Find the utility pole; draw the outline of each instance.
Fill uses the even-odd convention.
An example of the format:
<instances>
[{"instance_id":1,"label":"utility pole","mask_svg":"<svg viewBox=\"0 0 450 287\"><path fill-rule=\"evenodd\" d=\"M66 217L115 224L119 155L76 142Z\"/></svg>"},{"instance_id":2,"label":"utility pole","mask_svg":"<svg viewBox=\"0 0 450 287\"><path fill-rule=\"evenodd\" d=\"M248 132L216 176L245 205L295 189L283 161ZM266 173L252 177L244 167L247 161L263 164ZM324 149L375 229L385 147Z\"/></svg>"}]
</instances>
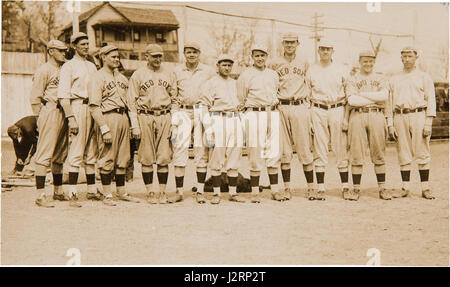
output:
<instances>
[{"instance_id":1,"label":"utility pole","mask_svg":"<svg viewBox=\"0 0 450 287\"><path fill-rule=\"evenodd\" d=\"M320 32L324 31L322 30L324 29L318 26L324 24L324 22L319 22L318 19L324 16L323 14L319 14L316 12L315 12L313 17L313 24L312 22L313 27L313 31L314 35L309 37L310 38L312 38L314 42L314 50L315 62L316 64L318 60L317 57L318 43L323 36L318 32Z\"/></svg>"}]
</instances>

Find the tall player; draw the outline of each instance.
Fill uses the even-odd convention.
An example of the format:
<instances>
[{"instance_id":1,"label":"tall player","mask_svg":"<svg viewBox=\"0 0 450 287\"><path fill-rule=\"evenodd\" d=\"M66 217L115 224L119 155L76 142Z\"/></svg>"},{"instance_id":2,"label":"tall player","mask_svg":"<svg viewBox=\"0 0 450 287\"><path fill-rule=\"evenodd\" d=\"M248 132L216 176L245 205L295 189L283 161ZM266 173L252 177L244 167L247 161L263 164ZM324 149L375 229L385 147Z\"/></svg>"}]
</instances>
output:
<instances>
[{"instance_id":1,"label":"tall player","mask_svg":"<svg viewBox=\"0 0 450 287\"><path fill-rule=\"evenodd\" d=\"M409 187L411 164L414 159L418 164L422 190L422 197L426 199L434 199L429 184L429 172L431 157L429 144L431 135L433 117L436 117L436 109L435 92L433 82L430 76L425 72L418 70L415 64L419 56L417 50L413 47L406 47L401 50L401 59L403 63L403 70L392 77L390 82L389 107L387 110L389 136L397 142L397 150L401 173L402 181L402 188L401 197L405 197L409 195Z\"/></svg>"},{"instance_id":2,"label":"tall player","mask_svg":"<svg viewBox=\"0 0 450 287\"><path fill-rule=\"evenodd\" d=\"M171 139L173 147L173 162L175 169L175 177L177 194L176 195L175 201L179 201L183 200L183 191L185 168L188 158L188 150L191 139L192 130L194 133L194 152L198 186L196 199L198 203L206 203L203 193L207 170L207 162L208 156L206 147L202 142L202 127L200 117L193 117L202 113L194 112L194 106L199 102L201 89L202 85L216 73L213 69L201 63L199 58L201 53L199 44L193 42L189 42L184 45L184 54L186 61L184 64L178 65L175 69L177 89L177 95L176 104L172 110L172 126Z\"/></svg>"},{"instance_id":3,"label":"tall player","mask_svg":"<svg viewBox=\"0 0 450 287\"><path fill-rule=\"evenodd\" d=\"M142 173L143 179L148 196L148 202L152 204L160 203L164 204L169 202L166 191L166 187L168 176L168 165L172 158L172 150L170 146L170 141L171 117L170 110L176 95L176 85L175 74L166 66L161 65L163 54L161 46L155 44L151 44L146 47L146 53L147 65L135 71L130 79L130 86L128 92L128 97L130 104L132 128L132 133L135 138L142 138L138 150L138 159L142 166ZM153 177L153 165L157 163L157 174L159 185L159 193L152 189Z\"/></svg>"},{"instance_id":4,"label":"tall player","mask_svg":"<svg viewBox=\"0 0 450 287\"><path fill-rule=\"evenodd\" d=\"M325 187L324 182L325 168L328 163L328 143L331 141L332 150L336 153L337 164L343 188L343 194L349 193L348 174L347 137L342 128L344 117L344 107L346 103L346 96L345 91L347 74L341 66L332 61L332 56L334 51L333 46L329 41L321 40L318 46L318 53L320 57L320 62L312 65L307 73L307 80L311 89L311 118L313 133L314 153L315 161L314 161L318 190L317 195L315 192L308 194L308 200L325 200Z\"/></svg>"},{"instance_id":5,"label":"tall player","mask_svg":"<svg viewBox=\"0 0 450 287\"><path fill-rule=\"evenodd\" d=\"M62 42L58 40L50 40L47 45L49 60L37 70L33 77L33 81L30 98L33 113L38 116L37 126L38 126L39 135L35 160L35 175L37 198L35 202L38 206L45 207L54 207L45 194L45 180L47 172L47 168L51 166L53 178L53 199L58 200L66 200L62 189L63 177L63 164L66 158L68 145L67 130L67 123L57 97L57 92L61 65L65 62L65 55L67 51L66 45Z\"/></svg>"},{"instance_id":6,"label":"tall player","mask_svg":"<svg viewBox=\"0 0 450 287\"><path fill-rule=\"evenodd\" d=\"M353 184L354 188L344 195L344 199L349 200L358 200L360 195L360 185L363 167L365 152L368 146L370 150L370 156L374 166L377 180L379 187L379 197L384 200L390 200L392 196L385 188L386 167L385 166L386 130L385 105L388 98L388 89L386 80L382 74L373 72L376 56L372 51L362 51L359 56L360 71L349 78L347 91L348 97L348 109L350 113L346 113L346 118L344 121L344 131L348 121L348 138Z\"/></svg>"},{"instance_id":7,"label":"tall player","mask_svg":"<svg viewBox=\"0 0 450 287\"><path fill-rule=\"evenodd\" d=\"M300 163L303 164L303 169L308 187L308 194L312 193L314 186L313 161L313 155L311 150L310 117L310 111L307 99L309 95L310 91L305 79L309 64L304 60L299 58L296 54L296 50L299 45L298 35L291 33L283 34L282 43L284 52L282 57L275 60L270 67L276 71L280 78L280 86L278 90L279 108L281 120L282 147L281 168L282 175L285 186L285 197L288 201L291 197L290 175L291 173L291 163L293 156L293 145L295 145L295 150Z\"/></svg>"},{"instance_id":8,"label":"tall player","mask_svg":"<svg viewBox=\"0 0 450 287\"><path fill-rule=\"evenodd\" d=\"M77 190L78 175L80 167L84 165L86 175L88 190L87 199L101 200L101 194L97 192L95 184L96 142L96 138L94 134L93 120L88 107L88 97L87 86L89 78L97 71L96 66L87 60L89 45L88 37L85 33L79 32L71 36L70 41L75 51L74 57L62 66L60 76L60 82L58 90L58 98L64 110L65 116L68 120L69 132L71 137L71 141L68 152L67 161L69 168L69 190L70 206L75 207L82 207L78 201Z\"/></svg>"},{"instance_id":9,"label":"tall player","mask_svg":"<svg viewBox=\"0 0 450 287\"><path fill-rule=\"evenodd\" d=\"M98 143L99 152L97 161L102 183L104 199L103 201L105 205L114 206L111 190L112 173L115 169L115 178L118 198L125 201L138 202L137 200L127 194L125 187L125 172L130 156L129 123L127 114L128 106L126 94L128 86L128 79L117 70L120 64L120 60L118 48L112 45L108 45L100 48L100 56L102 59L103 67L98 71L93 74L88 84L89 106L92 116L97 125Z\"/></svg>"},{"instance_id":10,"label":"tall player","mask_svg":"<svg viewBox=\"0 0 450 287\"><path fill-rule=\"evenodd\" d=\"M271 191L273 200L283 201L284 197L283 193L279 191L278 182L278 170L280 163L281 150L280 143L280 117L277 108L278 101L277 97L277 93L279 86L279 76L275 71L266 67L266 62L268 55L267 47L260 45L256 45L251 48L252 57L254 64L242 72L237 82L238 92L238 98L245 108L244 121L246 132L246 140L250 165L250 181L252 192L251 202L256 203L260 203L259 189L259 179L262 168L267 167L269 178Z\"/></svg>"}]
</instances>

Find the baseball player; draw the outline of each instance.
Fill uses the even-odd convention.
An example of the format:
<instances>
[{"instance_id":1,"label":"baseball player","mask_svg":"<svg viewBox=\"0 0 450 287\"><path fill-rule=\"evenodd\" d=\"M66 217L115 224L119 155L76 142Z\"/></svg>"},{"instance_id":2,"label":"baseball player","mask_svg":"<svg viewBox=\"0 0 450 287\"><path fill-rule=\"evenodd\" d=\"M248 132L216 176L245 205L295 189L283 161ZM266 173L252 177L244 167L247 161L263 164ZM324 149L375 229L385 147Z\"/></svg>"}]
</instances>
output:
<instances>
[{"instance_id":1,"label":"baseball player","mask_svg":"<svg viewBox=\"0 0 450 287\"><path fill-rule=\"evenodd\" d=\"M89 107L93 118L98 128L98 146L99 152L97 161L102 183L103 191L105 198L103 201L105 205L114 206L112 199L111 189L112 173L115 167L115 178L118 198L125 201L136 202L140 201L128 195L125 189L125 172L130 156L129 121L127 114L127 96L128 80L116 69L119 65L120 60L118 48L112 45L108 45L101 48L100 55L102 58L103 67L92 75L88 83Z\"/></svg>"},{"instance_id":2,"label":"baseball player","mask_svg":"<svg viewBox=\"0 0 450 287\"><path fill-rule=\"evenodd\" d=\"M278 190L278 170L280 163L281 150L280 143L280 117L277 108L278 101L277 97L277 93L279 86L279 76L275 71L266 67L266 62L268 55L267 48L261 45L256 45L251 48L252 57L254 64L242 72L237 82L238 92L238 98L245 108L244 123L246 134L246 140L250 165L250 177L252 193L251 203L260 203L259 192L259 179L261 170L265 165L267 168L273 200L280 201L284 200L284 194Z\"/></svg>"},{"instance_id":3,"label":"baseball player","mask_svg":"<svg viewBox=\"0 0 450 287\"><path fill-rule=\"evenodd\" d=\"M299 58L296 54L296 50L299 45L298 35L292 33L287 33L282 36L282 43L284 52L283 56L274 60L270 67L277 72L280 78L280 86L278 91L279 107L281 122L282 148L281 167L282 176L285 186L285 199L289 200L291 198L290 181L291 168L290 163L293 157L293 144L295 148L299 162L303 164L303 169L308 186L309 194L314 187L313 160L313 155L311 150L310 117L309 102L307 101L310 91L305 79L309 64L304 60Z\"/></svg>"},{"instance_id":4,"label":"baseball player","mask_svg":"<svg viewBox=\"0 0 450 287\"><path fill-rule=\"evenodd\" d=\"M88 106L88 97L87 86L89 78L97 71L96 66L87 60L89 44L87 35L80 32L72 35L70 41L75 51L74 57L62 66L60 74L60 84L58 88L58 98L64 110L65 116L68 120L69 134L71 138L67 158L67 162L69 166L69 190L70 206L75 207L82 207L78 201L77 188L78 175L80 166L84 164L86 175L88 190L87 199L101 200L101 194L97 192L95 184L95 174L96 152L97 143L94 134L93 121Z\"/></svg>"},{"instance_id":5,"label":"baseball player","mask_svg":"<svg viewBox=\"0 0 450 287\"><path fill-rule=\"evenodd\" d=\"M213 190L214 194L211 203L216 204L220 203L220 197L221 175L223 167L227 172L230 196L229 200L235 202L245 202L237 193L238 168L241 156L241 149L243 145L243 133L238 111L239 101L237 97L237 93L236 80L229 77L234 62L230 55L223 54L218 57L217 64L218 74L210 79L206 83L202 88L202 96L200 100L201 105L209 109L203 115L203 121L205 128L205 137L208 145L213 146L209 161L209 166L211 170Z\"/></svg>"},{"instance_id":6,"label":"baseball player","mask_svg":"<svg viewBox=\"0 0 450 287\"><path fill-rule=\"evenodd\" d=\"M183 188L185 168L188 158L188 150L191 139L191 134L194 130L194 161L196 166L197 178L197 191L196 202L201 203L206 203L203 193L207 170L207 159L208 161L207 147L202 142L202 127L200 117L201 112L194 112L194 107L198 107L197 105L200 99L201 86L215 74L215 70L199 62L199 57L201 52L199 44L193 42L189 42L184 45L184 54L186 61L184 64L179 65L175 68L177 91L176 103L172 109L172 117L171 140L173 148L173 162L175 169L175 177L177 194L174 201L179 201L183 200Z\"/></svg>"},{"instance_id":7,"label":"baseball player","mask_svg":"<svg viewBox=\"0 0 450 287\"><path fill-rule=\"evenodd\" d=\"M37 124L40 135L38 139L35 161L35 175L36 189L38 197L35 202L39 207L54 207L53 203L49 202L49 198L45 193L45 180L48 167L51 167L53 178L53 199L58 200L66 200L62 188L63 164L67 155L67 123L64 118L64 114L58 101L57 92L61 65L65 62L65 55L67 48L63 42L56 40L50 40L47 45L47 51L49 56L49 60L37 70L33 77L33 81L30 99L31 106L34 114L38 116Z\"/></svg>"},{"instance_id":8,"label":"baseball player","mask_svg":"<svg viewBox=\"0 0 450 287\"><path fill-rule=\"evenodd\" d=\"M12 139L13 143L14 150L16 155L16 161L15 166L13 170L9 172L9 175L14 175L18 173L23 171L24 167L29 164L31 159L36 151L36 147L38 139L37 122L37 116L27 116L21 119L7 129L8 136Z\"/></svg>"},{"instance_id":9,"label":"baseball player","mask_svg":"<svg viewBox=\"0 0 450 287\"><path fill-rule=\"evenodd\" d=\"M146 47L146 52L147 66L141 68L135 71L130 79L130 84L128 92L128 97L130 104L130 114L132 125L132 131L133 137L141 139L138 151L138 159L142 166L142 173L143 179L148 195L148 202L152 204L160 203L164 204L169 202L166 192L166 187L168 176L168 165L172 158L172 151L170 145L171 116L170 111L172 103L176 95L176 84L175 75L171 69L161 64L163 53L162 48L156 44L151 44ZM153 164L157 163L157 174L159 185L159 194L152 189L153 175Z\"/></svg>"},{"instance_id":10,"label":"baseball player","mask_svg":"<svg viewBox=\"0 0 450 287\"><path fill-rule=\"evenodd\" d=\"M398 196L405 197L409 195L409 187L411 164L414 159L418 164L419 173L422 187L422 197L426 199L434 199L428 182L429 178L429 170L431 157L429 143L431 135L433 117L436 117L436 109L435 92L433 82L430 76L425 72L418 70L415 65L416 61L419 56L417 50L413 47L406 47L401 50L401 58L404 66L402 71L392 76L390 80L390 89L387 113L389 137L397 142L397 150L401 173L402 181L402 193Z\"/></svg>"},{"instance_id":11,"label":"baseball player","mask_svg":"<svg viewBox=\"0 0 450 287\"><path fill-rule=\"evenodd\" d=\"M344 121L344 131L348 130L348 140L353 183L353 189L343 195L345 200L358 200L360 195L360 185L366 148L369 146L371 159L374 165L376 175L379 188L379 197L384 200L390 200L392 197L389 192L385 189L385 163L386 131L385 106L388 96L388 86L382 74L373 72L376 56L372 51L362 51L359 56L360 71L349 78L347 87L348 101L348 112Z\"/></svg>"},{"instance_id":12,"label":"baseball player","mask_svg":"<svg viewBox=\"0 0 450 287\"><path fill-rule=\"evenodd\" d=\"M347 73L344 68L332 62L333 46L329 41L321 40L318 46L318 53L320 57L320 62L311 65L307 73L307 82L309 83L311 91L311 115L312 129L314 134L313 138L314 152L314 161L318 190L317 194L314 189L307 195L309 200L325 200L325 188L324 184L325 168L328 162L328 144L331 139L332 150L335 152L337 159L337 164L343 188L343 194L349 192L348 175L347 138L346 134L342 129L344 117L344 106L346 103L346 96L345 92Z\"/></svg>"}]
</instances>

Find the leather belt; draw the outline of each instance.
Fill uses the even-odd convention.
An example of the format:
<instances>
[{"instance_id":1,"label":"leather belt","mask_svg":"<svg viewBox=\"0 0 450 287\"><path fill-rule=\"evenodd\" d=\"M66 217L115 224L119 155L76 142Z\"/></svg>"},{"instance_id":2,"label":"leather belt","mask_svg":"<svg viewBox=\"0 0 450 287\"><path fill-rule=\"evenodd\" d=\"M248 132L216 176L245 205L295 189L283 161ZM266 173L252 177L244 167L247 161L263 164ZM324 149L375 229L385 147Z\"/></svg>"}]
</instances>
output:
<instances>
[{"instance_id":1,"label":"leather belt","mask_svg":"<svg viewBox=\"0 0 450 287\"><path fill-rule=\"evenodd\" d=\"M326 104L315 103L313 102L312 104L313 106L321 108L327 110L334 108L336 108L344 105L344 103L340 102L340 103L325 105Z\"/></svg>"},{"instance_id":2,"label":"leather belt","mask_svg":"<svg viewBox=\"0 0 450 287\"><path fill-rule=\"evenodd\" d=\"M358 108L352 108L353 111L361 112L365 113L372 112L384 112L384 108L370 107L360 107Z\"/></svg>"},{"instance_id":3,"label":"leather belt","mask_svg":"<svg viewBox=\"0 0 450 287\"><path fill-rule=\"evenodd\" d=\"M249 107L245 108L248 110L255 111L272 111L276 110L276 106L269 106L265 107Z\"/></svg>"},{"instance_id":4,"label":"leather belt","mask_svg":"<svg viewBox=\"0 0 450 287\"><path fill-rule=\"evenodd\" d=\"M229 117L235 117L239 116L239 113L237 112L226 112L218 111L214 111L209 113L212 115L224 116Z\"/></svg>"},{"instance_id":5,"label":"leather belt","mask_svg":"<svg viewBox=\"0 0 450 287\"><path fill-rule=\"evenodd\" d=\"M157 116L166 114L170 113L170 111L169 109L163 110L146 110L142 109L137 111L139 112L137 113L142 114L157 115Z\"/></svg>"},{"instance_id":6,"label":"leather belt","mask_svg":"<svg viewBox=\"0 0 450 287\"><path fill-rule=\"evenodd\" d=\"M103 112L103 114L112 113L117 113L122 114L126 112L126 109L121 107L122 108L117 108L107 111Z\"/></svg>"},{"instance_id":7,"label":"leather belt","mask_svg":"<svg viewBox=\"0 0 450 287\"><path fill-rule=\"evenodd\" d=\"M299 105L305 103L306 103L306 101L302 99L294 100L283 100L281 99L279 100L281 105Z\"/></svg>"},{"instance_id":8,"label":"leather belt","mask_svg":"<svg viewBox=\"0 0 450 287\"><path fill-rule=\"evenodd\" d=\"M61 109L62 109L62 107L59 102L59 101L55 103L53 102L51 102L44 100L42 101L43 105L47 105L47 103L49 103L55 105L56 108Z\"/></svg>"},{"instance_id":9,"label":"leather belt","mask_svg":"<svg viewBox=\"0 0 450 287\"><path fill-rule=\"evenodd\" d=\"M182 109L184 109L193 110L191 109L197 108L200 106L196 104L197 105L180 105L181 110Z\"/></svg>"},{"instance_id":10,"label":"leather belt","mask_svg":"<svg viewBox=\"0 0 450 287\"><path fill-rule=\"evenodd\" d=\"M88 104L89 103L89 99L87 98L82 100L84 101L81 103L85 104Z\"/></svg>"},{"instance_id":11,"label":"leather belt","mask_svg":"<svg viewBox=\"0 0 450 287\"><path fill-rule=\"evenodd\" d=\"M407 114L412 113L425 111L426 109L426 107L419 107L421 108L411 109L406 108L404 109L397 109L399 108L394 109L394 112L397 114Z\"/></svg>"}]
</instances>

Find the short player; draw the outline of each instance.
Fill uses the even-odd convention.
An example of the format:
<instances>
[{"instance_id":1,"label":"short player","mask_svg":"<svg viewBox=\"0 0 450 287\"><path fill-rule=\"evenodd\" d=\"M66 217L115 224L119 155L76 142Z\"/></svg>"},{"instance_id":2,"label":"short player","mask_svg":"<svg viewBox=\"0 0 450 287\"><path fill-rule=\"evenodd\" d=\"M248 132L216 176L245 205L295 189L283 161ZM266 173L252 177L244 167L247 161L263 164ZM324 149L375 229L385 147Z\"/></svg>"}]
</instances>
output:
<instances>
[{"instance_id":1,"label":"short player","mask_svg":"<svg viewBox=\"0 0 450 287\"><path fill-rule=\"evenodd\" d=\"M152 204L160 203L164 204L169 202L166 191L166 187L168 176L168 166L172 159L172 151L170 144L171 115L170 110L176 95L176 84L175 75L171 69L161 64L163 55L163 51L160 45L155 44L151 44L146 47L146 53L147 65L135 71L130 79L130 84L128 92L128 97L130 104L132 128L132 135L137 138L141 138L138 150L138 159L142 166L142 173L143 179L148 196L148 202ZM153 177L153 165L157 164L157 174L159 185L159 194L152 189Z\"/></svg>"},{"instance_id":2,"label":"short player","mask_svg":"<svg viewBox=\"0 0 450 287\"><path fill-rule=\"evenodd\" d=\"M325 200L325 188L324 183L325 169L328 162L328 144L331 140L331 145L337 159L337 165L343 187L343 193L349 193L348 174L347 135L342 129L344 117L344 107L346 103L346 97L345 90L348 73L343 68L332 61L333 45L329 42L325 40L320 40L318 47L318 53L320 57L320 62L312 65L307 73L307 82L309 83L311 91L311 115L312 129L314 134L313 139L314 162L317 182L318 186L318 192L308 193L308 200Z\"/></svg>"},{"instance_id":3,"label":"short player","mask_svg":"<svg viewBox=\"0 0 450 287\"><path fill-rule=\"evenodd\" d=\"M418 164L422 190L422 197L426 199L435 199L428 184L431 157L429 144L431 135L433 117L436 117L436 109L435 92L433 82L430 76L426 73L417 69L415 63L419 56L417 50L413 47L406 47L401 50L401 58L404 66L402 71L392 76L390 82L389 107L387 110L389 136L397 142L397 150L401 173L402 181L402 193L397 196L405 197L409 195L409 187L411 164L414 159Z\"/></svg>"},{"instance_id":4,"label":"short player","mask_svg":"<svg viewBox=\"0 0 450 287\"><path fill-rule=\"evenodd\" d=\"M93 120L88 107L88 98L87 85L90 78L97 70L95 65L87 60L89 44L88 38L85 33L79 32L71 36L70 41L75 51L74 57L62 66L60 76L60 84L58 88L58 98L64 110L65 116L68 120L69 134L71 138L67 158L67 163L69 166L69 190L70 206L75 207L82 207L78 201L77 188L78 176L80 167L84 165L86 175L88 190L87 199L100 200L102 195L97 191L95 184L95 167L97 151L96 137L94 134Z\"/></svg>"},{"instance_id":5,"label":"short player","mask_svg":"<svg viewBox=\"0 0 450 287\"><path fill-rule=\"evenodd\" d=\"M221 175L223 168L227 172L229 187L230 201L237 202L245 202L237 193L238 168L240 163L241 153L241 149L243 145L243 132L238 110L239 102L237 95L236 81L229 76L233 66L234 61L230 55L223 54L218 57L217 64L218 74L206 82L202 89L202 95L200 100L200 104L207 109L203 113L203 122L205 129L205 136L208 146L213 146L211 154L209 158L209 166L211 170L213 189L214 193L211 203L216 204L220 203L220 198Z\"/></svg>"},{"instance_id":6,"label":"short player","mask_svg":"<svg viewBox=\"0 0 450 287\"><path fill-rule=\"evenodd\" d=\"M37 149L35 159L35 173L36 189L38 196L35 202L38 206L45 207L53 207L54 205L49 201L49 197L45 195L45 180L48 168L51 167L53 178L53 199L58 200L66 200L62 188L63 165L67 155L68 142L67 133L67 123L57 97L57 91L61 66L65 61L65 55L67 48L65 44L58 40L50 40L47 45L49 60L36 71L33 78L33 83L30 97L33 113L38 116L37 126L40 134L37 145Z\"/></svg>"},{"instance_id":7,"label":"short player","mask_svg":"<svg viewBox=\"0 0 450 287\"><path fill-rule=\"evenodd\" d=\"M242 72L237 82L238 94L239 101L241 102L246 110L244 117L244 123L246 134L246 142L250 164L250 181L252 192L251 203L260 203L259 188L259 183L260 173L263 167L267 167L269 178L271 191L273 200L284 201L284 194L278 190L278 169L280 165L281 148L280 145L280 116L277 107L278 102L277 93L279 86L279 76L275 71L266 67L266 61L268 56L268 52L266 47L262 45L256 45L251 48L252 57L254 64Z\"/></svg>"},{"instance_id":8,"label":"short player","mask_svg":"<svg viewBox=\"0 0 450 287\"><path fill-rule=\"evenodd\" d=\"M201 112L194 112L200 99L201 86L215 74L215 70L210 67L200 63L199 58L201 52L199 44L193 42L189 42L184 45L184 54L186 62L175 67L177 90L176 106L175 104L172 109L172 123L171 140L173 148L173 163L175 170L175 177L177 194L175 200L180 202L183 198L183 191L185 168L188 158L188 149L191 142L192 131L194 134L194 161L196 166L197 176L197 191L196 202L201 203L206 203L203 193L207 170L207 163L208 159L207 148L202 142L202 127L200 117Z\"/></svg>"},{"instance_id":9,"label":"short player","mask_svg":"<svg viewBox=\"0 0 450 287\"><path fill-rule=\"evenodd\" d=\"M344 121L344 131L347 130L347 122L348 124L348 135L349 155L352 171L353 189L343 195L345 200L358 200L360 195L360 185L366 148L369 147L370 151L370 156L374 167L379 188L379 197L384 200L389 200L393 197L385 188L386 167L385 165L386 131L385 107L388 97L388 89L386 79L382 74L373 72L376 56L372 51L362 51L359 56L360 71L349 78L347 87L348 103L346 117Z\"/></svg>"},{"instance_id":10,"label":"short player","mask_svg":"<svg viewBox=\"0 0 450 287\"><path fill-rule=\"evenodd\" d=\"M310 111L308 98L310 91L305 79L309 65L307 61L299 58L296 54L296 50L299 45L298 35L291 33L287 33L282 36L282 42L284 53L282 57L274 60L270 67L276 71L280 78L280 87L278 91L279 107L281 122L282 145L281 170L283 179L285 186L285 199L289 200L291 197L290 177L291 173L291 163L293 156L293 146L295 146L295 150L300 163L303 165L303 169L308 187L308 193L312 193L314 186L313 161L314 160L311 148L311 142Z\"/></svg>"},{"instance_id":11,"label":"short player","mask_svg":"<svg viewBox=\"0 0 450 287\"><path fill-rule=\"evenodd\" d=\"M103 67L92 75L88 83L89 108L92 116L96 124L98 139L98 157L97 162L100 173L104 197L103 204L110 206L116 205L112 200L111 185L112 177L112 173L115 169L115 177L118 199L133 202L139 202L138 200L128 195L125 189L125 172L130 156L129 120L127 114L128 109L127 96L128 82L127 78L120 73L117 68L119 66L120 60L118 48L112 45L108 45L100 48L100 56L102 59Z\"/></svg>"},{"instance_id":12,"label":"short player","mask_svg":"<svg viewBox=\"0 0 450 287\"><path fill-rule=\"evenodd\" d=\"M37 116L33 115L31 116L27 116L21 119L7 129L7 133L13 142L13 145L16 157L16 161L13 170L8 173L8 175L15 175L23 171L24 167L29 164L36 151L38 138L37 121Z\"/></svg>"}]
</instances>

